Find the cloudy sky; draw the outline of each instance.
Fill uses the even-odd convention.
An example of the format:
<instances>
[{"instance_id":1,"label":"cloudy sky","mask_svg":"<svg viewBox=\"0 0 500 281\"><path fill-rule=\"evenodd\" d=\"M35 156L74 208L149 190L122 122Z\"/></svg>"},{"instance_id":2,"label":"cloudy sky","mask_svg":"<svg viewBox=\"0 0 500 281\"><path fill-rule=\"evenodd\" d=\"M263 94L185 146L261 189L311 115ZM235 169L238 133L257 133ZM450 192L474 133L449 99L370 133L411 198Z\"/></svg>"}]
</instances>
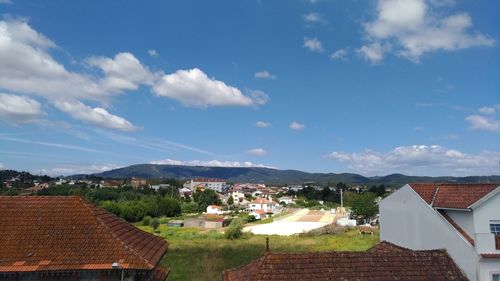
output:
<instances>
[{"instance_id":1,"label":"cloudy sky","mask_svg":"<svg viewBox=\"0 0 500 281\"><path fill-rule=\"evenodd\" d=\"M320 172L354 172L366 175L383 175L396 172L414 175L487 175L500 174L500 2L495 0L475 1L449 0L386 0L370 1L298 0L190 1L38 1L0 0L0 167L48 173L53 175L95 172L137 163L155 163L220 166L262 166Z\"/></svg>"}]
</instances>

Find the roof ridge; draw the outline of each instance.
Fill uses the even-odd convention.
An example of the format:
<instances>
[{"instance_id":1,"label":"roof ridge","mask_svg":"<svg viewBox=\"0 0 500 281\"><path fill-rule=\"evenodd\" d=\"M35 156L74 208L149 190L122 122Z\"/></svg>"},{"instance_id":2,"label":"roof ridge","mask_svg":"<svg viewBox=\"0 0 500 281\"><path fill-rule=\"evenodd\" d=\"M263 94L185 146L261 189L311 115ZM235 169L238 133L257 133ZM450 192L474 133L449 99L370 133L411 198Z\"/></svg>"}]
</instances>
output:
<instances>
[{"instance_id":1,"label":"roof ridge","mask_svg":"<svg viewBox=\"0 0 500 281\"><path fill-rule=\"evenodd\" d=\"M432 200L430 204L430 206L434 206L434 203L440 189L440 185L438 184L437 183L437 187L435 191L434 190L434 194Z\"/></svg>"},{"instance_id":2,"label":"roof ridge","mask_svg":"<svg viewBox=\"0 0 500 281\"><path fill-rule=\"evenodd\" d=\"M77 196L74 196L79 199L82 204L94 215L93 217L104 227L109 230L109 232L115 240L116 240L124 246L124 248L131 252L133 255L144 261L147 266L151 267L151 269L157 266L151 263L143 257L136 251L129 246L121 239L120 239L110 227L100 219L100 217L95 214L95 209L98 209L116 217L117 219L122 221L128 224L125 220L122 219L102 208L92 205L87 202L82 198ZM137 228L138 231L144 232L151 235L151 234Z\"/></svg>"}]
</instances>

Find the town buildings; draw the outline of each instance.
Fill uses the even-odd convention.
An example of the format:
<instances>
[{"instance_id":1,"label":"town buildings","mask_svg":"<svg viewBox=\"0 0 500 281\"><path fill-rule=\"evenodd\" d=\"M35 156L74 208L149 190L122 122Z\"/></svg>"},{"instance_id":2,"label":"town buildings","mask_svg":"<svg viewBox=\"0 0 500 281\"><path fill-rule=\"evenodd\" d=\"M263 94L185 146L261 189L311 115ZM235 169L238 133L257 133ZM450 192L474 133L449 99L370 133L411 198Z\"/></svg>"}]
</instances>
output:
<instances>
[{"instance_id":1,"label":"town buildings","mask_svg":"<svg viewBox=\"0 0 500 281\"><path fill-rule=\"evenodd\" d=\"M500 281L500 184L448 184L430 183L428 184L407 184L380 202L381 239L416 250L441 249L446 249L450 255L471 281Z\"/></svg>"},{"instance_id":2,"label":"town buildings","mask_svg":"<svg viewBox=\"0 0 500 281\"><path fill-rule=\"evenodd\" d=\"M248 203L248 205L247 209L250 211L262 210L267 213L274 213L276 210L276 203L270 200L263 198L258 198Z\"/></svg>"},{"instance_id":3,"label":"town buildings","mask_svg":"<svg viewBox=\"0 0 500 281\"><path fill-rule=\"evenodd\" d=\"M116 280L164 281L169 271L158 264L166 252L169 244L162 238L142 231L108 212L89 203L78 197L70 196L0 196L0 267L0 280L87 280L91 281Z\"/></svg>"},{"instance_id":4,"label":"town buildings","mask_svg":"<svg viewBox=\"0 0 500 281\"><path fill-rule=\"evenodd\" d=\"M184 184L184 187L196 192L197 187L198 188L206 189L205 188L211 189L218 192L224 192L227 188L226 183L225 181L220 179L206 178L194 178Z\"/></svg>"}]
</instances>

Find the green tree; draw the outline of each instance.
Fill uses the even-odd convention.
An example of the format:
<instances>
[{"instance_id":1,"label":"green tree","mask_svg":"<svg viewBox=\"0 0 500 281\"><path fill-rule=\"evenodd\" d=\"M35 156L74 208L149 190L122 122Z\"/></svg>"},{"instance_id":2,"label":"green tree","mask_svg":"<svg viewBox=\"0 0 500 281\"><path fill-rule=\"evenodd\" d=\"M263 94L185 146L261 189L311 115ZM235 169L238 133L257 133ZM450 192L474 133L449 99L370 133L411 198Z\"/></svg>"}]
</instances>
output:
<instances>
[{"instance_id":1,"label":"green tree","mask_svg":"<svg viewBox=\"0 0 500 281\"><path fill-rule=\"evenodd\" d=\"M210 189L205 189L200 195L198 199L199 210L201 211L205 211L208 206L214 204L218 205L222 204L215 191Z\"/></svg>"},{"instance_id":2,"label":"green tree","mask_svg":"<svg viewBox=\"0 0 500 281\"><path fill-rule=\"evenodd\" d=\"M377 197L375 193L367 192L356 196L353 201L351 210L358 220L364 220L368 219L372 217L378 213L378 206L375 201L376 197Z\"/></svg>"},{"instance_id":3,"label":"green tree","mask_svg":"<svg viewBox=\"0 0 500 281\"><path fill-rule=\"evenodd\" d=\"M224 233L226 239L228 239L232 240L237 239L242 236L243 222L240 220L242 219L234 219L227 228Z\"/></svg>"},{"instance_id":4,"label":"green tree","mask_svg":"<svg viewBox=\"0 0 500 281\"><path fill-rule=\"evenodd\" d=\"M234 204L234 200L232 196L230 195L228 200L227 201L228 206L229 205L233 205Z\"/></svg>"},{"instance_id":5,"label":"green tree","mask_svg":"<svg viewBox=\"0 0 500 281\"><path fill-rule=\"evenodd\" d=\"M157 230L160 225L160 220L159 222L158 218L154 218L151 223L151 227L153 228L154 232L157 232Z\"/></svg>"},{"instance_id":6,"label":"green tree","mask_svg":"<svg viewBox=\"0 0 500 281\"><path fill-rule=\"evenodd\" d=\"M181 214L181 207L179 201L173 198L169 197L161 198L158 202L158 211L160 215L164 215L168 217L172 217L177 216Z\"/></svg>"}]
</instances>

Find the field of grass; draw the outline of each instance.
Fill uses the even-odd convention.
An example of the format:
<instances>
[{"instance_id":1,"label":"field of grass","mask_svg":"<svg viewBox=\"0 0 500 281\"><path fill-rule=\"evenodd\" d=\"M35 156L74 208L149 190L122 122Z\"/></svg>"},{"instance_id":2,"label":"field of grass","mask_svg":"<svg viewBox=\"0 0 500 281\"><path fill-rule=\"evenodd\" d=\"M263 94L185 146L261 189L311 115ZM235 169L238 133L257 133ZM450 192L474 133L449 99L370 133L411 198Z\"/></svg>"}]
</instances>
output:
<instances>
[{"instance_id":1,"label":"field of grass","mask_svg":"<svg viewBox=\"0 0 500 281\"><path fill-rule=\"evenodd\" d=\"M247 234L237 240L225 240L223 234L214 230L204 231L192 228L182 228L168 227L162 223L157 234L167 239L169 243L169 249L162 262L166 266L171 270L167 281L184 280L221 280L221 274L223 270L241 266L258 257L264 253L266 236ZM359 235L356 229L341 234L335 235L309 236L293 236L289 237L277 236L270 236L270 251L283 252L303 252L326 251L365 251L380 241L378 234L372 236L368 235ZM145 231L152 232L151 226L137 226Z\"/></svg>"}]
</instances>

